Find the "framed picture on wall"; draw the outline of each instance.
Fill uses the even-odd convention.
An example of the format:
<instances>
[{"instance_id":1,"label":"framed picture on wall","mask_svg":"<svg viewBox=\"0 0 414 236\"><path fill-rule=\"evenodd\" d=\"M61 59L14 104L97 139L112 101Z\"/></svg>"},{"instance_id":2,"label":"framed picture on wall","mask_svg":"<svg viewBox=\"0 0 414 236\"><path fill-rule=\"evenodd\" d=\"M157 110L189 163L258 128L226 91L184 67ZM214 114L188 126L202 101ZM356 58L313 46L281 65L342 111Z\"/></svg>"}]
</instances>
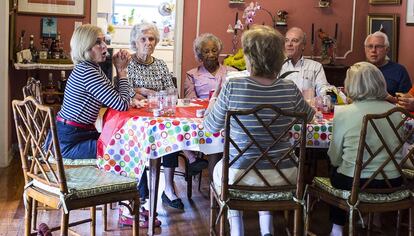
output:
<instances>
[{"instance_id":1,"label":"framed picture on wall","mask_svg":"<svg viewBox=\"0 0 414 236\"><path fill-rule=\"evenodd\" d=\"M414 0L407 0L407 8L406 21L407 25L414 25Z\"/></svg>"},{"instance_id":2,"label":"framed picture on wall","mask_svg":"<svg viewBox=\"0 0 414 236\"><path fill-rule=\"evenodd\" d=\"M381 31L385 33L388 37L390 45L388 56L391 60L396 62L398 59L398 37L399 31L398 27L399 23L399 16L396 14L369 14L367 20L367 34L370 34L376 31Z\"/></svg>"},{"instance_id":3,"label":"framed picture on wall","mask_svg":"<svg viewBox=\"0 0 414 236\"><path fill-rule=\"evenodd\" d=\"M45 38L55 38L57 34L57 18L55 17L42 17L41 22L41 36Z\"/></svg>"},{"instance_id":4,"label":"framed picture on wall","mask_svg":"<svg viewBox=\"0 0 414 236\"><path fill-rule=\"evenodd\" d=\"M24 14L32 14L51 15L56 16L54 15L75 16L84 16L85 12L85 0L61 0L57 1L43 0L18 0L18 12Z\"/></svg>"},{"instance_id":5,"label":"framed picture on wall","mask_svg":"<svg viewBox=\"0 0 414 236\"><path fill-rule=\"evenodd\" d=\"M369 0L369 3L372 5L389 4L401 4L401 0Z\"/></svg>"}]
</instances>

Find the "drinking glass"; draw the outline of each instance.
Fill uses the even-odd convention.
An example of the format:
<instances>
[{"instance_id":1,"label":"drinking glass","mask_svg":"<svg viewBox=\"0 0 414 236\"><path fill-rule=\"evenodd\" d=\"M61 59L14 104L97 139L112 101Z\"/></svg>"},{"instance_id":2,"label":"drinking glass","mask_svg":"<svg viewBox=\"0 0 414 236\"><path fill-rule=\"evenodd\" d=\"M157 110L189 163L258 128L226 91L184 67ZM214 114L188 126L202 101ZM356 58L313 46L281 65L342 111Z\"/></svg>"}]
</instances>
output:
<instances>
[{"instance_id":1,"label":"drinking glass","mask_svg":"<svg viewBox=\"0 0 414 236\"><path fill-rule=\"evenodd\" d=\"M178 94L177 89L173 88L169 88L168 90L167 88L167 96L166 103L167 101L166 108L166 115L169 116L175 116L176 106L178 99Z\"/></svg>"},{"instance_id":2,"label":"drinking glass","mask_svg":"<svg viewBox=\"0 0 414 236\"><path fill-rule=\"evenodd\" d=\"M148 104L148 112L153 112L154 109L159 109L159 104L158 97L157 93L152 93L154 94L150 94L147 96Z\"/></svg>"}]
</instances>

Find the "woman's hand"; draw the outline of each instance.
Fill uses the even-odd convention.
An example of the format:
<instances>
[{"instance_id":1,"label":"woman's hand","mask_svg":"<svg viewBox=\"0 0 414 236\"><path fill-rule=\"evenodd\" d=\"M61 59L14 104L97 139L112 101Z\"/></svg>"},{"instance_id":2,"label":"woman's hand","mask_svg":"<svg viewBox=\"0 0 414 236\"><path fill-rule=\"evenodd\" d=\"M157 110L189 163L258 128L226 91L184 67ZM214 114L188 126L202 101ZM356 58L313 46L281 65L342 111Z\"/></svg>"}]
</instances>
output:
<instances>
[{"instance_id":1,"label":"woman's hand","mask_svg":"<svg viewBox=\"0 0 414 236\"><path fill-rule=\"evenodd\" d=\"M136 88L133 90L137 93L135 94L139 94L145 97L148 97L146 96L154 94L157 92L155 91L150 89L142 88Z\"/></svg>"},{"instance_id":2,"label":"woman's hand","mask_svg":"<svg viewBox=\"0 0 414 236\"><path fill-rule=\"evenodd\" d=\"M145 99L140 100L133 98L132 97L131 103L131 107L138 108L140 108L146 106L147 102L147 100Z\"/></svg>"},{"instance_id":3,"label":"woman's hand","mask_svg":"<svg viewBox=\"0 0 414 236\"><path fill-rule=\"evenodd\" d=\"M131 58L130 53L129 55L128 51L124 50L121 49L121 50L114 54L112 59L113 61L113 63L116 69L117 77L121 79L122 78L126 78L127 76L127 67Z\"/></svg>"}]
</instances>

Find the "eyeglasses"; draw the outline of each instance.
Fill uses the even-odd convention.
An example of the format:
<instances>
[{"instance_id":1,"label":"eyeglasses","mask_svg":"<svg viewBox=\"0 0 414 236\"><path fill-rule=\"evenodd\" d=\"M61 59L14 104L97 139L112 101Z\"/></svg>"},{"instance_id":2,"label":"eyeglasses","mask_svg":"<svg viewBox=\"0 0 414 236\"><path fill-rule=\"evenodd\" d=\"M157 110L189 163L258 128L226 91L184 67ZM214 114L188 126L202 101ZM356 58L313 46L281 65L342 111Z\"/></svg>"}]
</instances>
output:
<instances>
[{"instance_id":1,"label":"eyeglasses","mask_svg":"<svg viewBox=\"0 0 414 236\"><path fill-rule=\"evenodd\" d=\"M95 45L102 47L107 44L105 43L104 39L98 38L97 39L95 43Z\"/></svg>"},{"instance_id":2,"label":"eyeglasses","mask_svg":"<svg viewBox=\"0 0 414 236\"><path fill-rule=\"evenodd\" d=\"M365 45L365 49L366 48L370 50L374 49L375 50L379 49L380 50L384 49L385 47L385 45L376 45L368 44L370 45Z\"/></svg>"}]
</instances>

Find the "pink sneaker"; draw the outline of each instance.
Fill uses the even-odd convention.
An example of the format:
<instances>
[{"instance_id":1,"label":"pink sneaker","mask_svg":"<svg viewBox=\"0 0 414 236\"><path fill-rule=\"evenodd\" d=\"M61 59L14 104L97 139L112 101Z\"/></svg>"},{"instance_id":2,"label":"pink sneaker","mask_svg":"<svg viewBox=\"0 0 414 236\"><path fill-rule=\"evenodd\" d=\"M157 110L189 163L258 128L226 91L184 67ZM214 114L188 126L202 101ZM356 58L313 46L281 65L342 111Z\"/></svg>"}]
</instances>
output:
<instances>
[{"instance_id":1,"label":"pink sneaker","mask_svg":"<svg viewBox=\"0 0 414 236\"><path fill-rule=\"evenodd\" d=\"M119 218L118 223L120 227L131 226L133 225L133 218L130 216L125 216L127 215L123 214L122 207L120 207L119 210ZM145 208L141 208L145 211L141 212L140 211L139 220L139 227L142 228L148 228L149 226L148 210L145 210ZM156 217L155 220L154 227L160 227L162 223Z\"/></svg>"}]
</instances>

